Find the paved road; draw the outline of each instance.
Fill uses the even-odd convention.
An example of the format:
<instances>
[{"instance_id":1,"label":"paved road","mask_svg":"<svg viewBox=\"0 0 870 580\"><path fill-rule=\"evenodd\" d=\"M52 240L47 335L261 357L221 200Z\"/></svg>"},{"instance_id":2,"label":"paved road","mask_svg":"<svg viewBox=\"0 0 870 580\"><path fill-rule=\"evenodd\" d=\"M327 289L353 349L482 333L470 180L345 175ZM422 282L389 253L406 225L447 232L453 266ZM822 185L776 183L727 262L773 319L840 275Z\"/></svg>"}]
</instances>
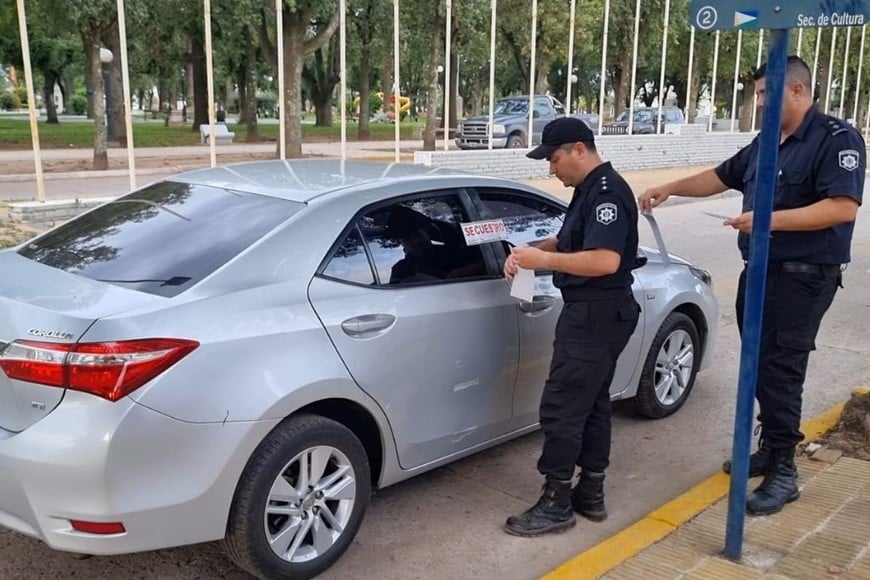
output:
<instances>
[{"instance_id":1,"label":"paved road","mask_svg":"<svg viewBox=\"0 0 870 580\"><path fill-rule=\"evenodd\" d=\"M599 525L583 521L565 534L525 540L506 535L500 528L506 516L524 508L537 498L542 480L533 468L540 448L540 434L530 435L379 492L374 498L359 535L344 558L322 578L363 580L469 578L534 578L611 535L716 471L730 451L739 351L733 304L740 261L735 246L735 233L701 212L736 213L740 203L733 197L665 207L656 212L670 250L711 270L722 307L715 367L698 378L693 395L679 413L665 420L651 421L635 417L627 404L616 405L612 466L608 471L607 489L610 518ZM841 291L824 323L811 361L805 399L805 416L813 415L848 397L852 387L870 382L870 305L870 220L865 209L860 212L845 290ZM69 555L51 551L39 542L11 532L0 531L0 577L5 578L211 578L244 578L221 553L216 543L134 555L78 560ZM643 244L653 244L648 228L641 225Z\"/></svg>"}]
</instances>

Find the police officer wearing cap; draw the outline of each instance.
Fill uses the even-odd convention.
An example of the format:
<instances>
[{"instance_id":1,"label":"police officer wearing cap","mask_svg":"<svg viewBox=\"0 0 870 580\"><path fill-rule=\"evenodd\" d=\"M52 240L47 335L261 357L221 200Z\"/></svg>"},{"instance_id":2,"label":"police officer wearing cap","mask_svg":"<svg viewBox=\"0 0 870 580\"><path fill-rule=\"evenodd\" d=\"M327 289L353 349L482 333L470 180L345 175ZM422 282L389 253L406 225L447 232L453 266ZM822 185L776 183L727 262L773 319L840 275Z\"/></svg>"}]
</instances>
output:
<instances>
[{"instance_id":1,"label":"police officer wearing cap","mask_svg":"<svg viewBox=\"0 0 870 580\"><path fill-rule=\"evenodd\" d=\"M803 438L800 428L802 394L807 365L823 315L830 306L838 287L842 287L842 267L850 260L850 245L857 212L862 200L866 163L865 144L859 133L839 119L821 113L814 107L810 69L800 58L788 57L782 109L781 138L773 209L756 392L761 431L758 450L750 456L750 476L765 476L760 486L747 498L746 510L755 516L775 513L799 496L794 455L796 446ZM743 192L743 213L723 223L739 231L738 245L745 264L748 259L757 176L758 138L716 168L648 190L638 199L642 208L649 209L662 203L671 195L702 197L717 194L730 188ZM736 306L738 326L742 332L746 269L740 274ZM754 74L760 106L765 95L765 65ZM725 462L723 470L730 473L730 462Z\"/></svg>"},{"instance_id":2,"label":"police officer wearing cap","mask_svg":"<svg viewBox=\"0 0 870 580\"><path fill-rule=\"evenodd\" d=\"M529 510L507 519L506 530L514 535L533 536L574 526L574 511L596 522L606 519L603 486L611 445L611 409L609 388L619 356L637 325L640 309L632 294L633 270L644 263L638 256L637 208L632 191L621 176L598 156L591 129L577 118L560 118L549 123L543 130L541 144L526 156L550 161L550 173L575 190L559 234L533 247L515 248L504 264L505 277L512 279L518 267L534 270L552 270L554 283L561 290L564 305L556 327L553 358L540 405L540 422L544 435L543 450L537 465L546 480L541 498ZM578 485L571 490L576 465L581 468Z\"/></svg>"}]
</instances>

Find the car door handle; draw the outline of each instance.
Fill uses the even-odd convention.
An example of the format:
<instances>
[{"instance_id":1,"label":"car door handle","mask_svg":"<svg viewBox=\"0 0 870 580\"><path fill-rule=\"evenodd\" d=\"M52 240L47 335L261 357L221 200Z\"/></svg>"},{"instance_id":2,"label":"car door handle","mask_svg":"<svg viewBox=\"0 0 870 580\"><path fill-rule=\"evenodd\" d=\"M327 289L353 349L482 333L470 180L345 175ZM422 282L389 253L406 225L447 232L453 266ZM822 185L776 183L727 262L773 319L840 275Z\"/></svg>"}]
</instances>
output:
<instances>
[{"instance_id":1,"label":"car door handle","mask_svg":"<svg viewBox=\"0 0 870 580\"><path fill-rule=\"evenodd\" d=\"M396 320L395 316L387 314L368 314L348 319L341 323L341 328L347 335L355 337L367 337L372 336L391 327Z\"/></svg>"},{"instance_id":2,"label":"car door handle","mask_svg":"<svg viewBox=\"0 0 870 580\"><path fill-rule=\"evenodd\" d=\"M554 297L547 295L535 295L532 302L520 301L519 306L520 310L525 313L538 313L546 311L552 308L555 304L556 300Z\"/></svg>"}]
</instances>

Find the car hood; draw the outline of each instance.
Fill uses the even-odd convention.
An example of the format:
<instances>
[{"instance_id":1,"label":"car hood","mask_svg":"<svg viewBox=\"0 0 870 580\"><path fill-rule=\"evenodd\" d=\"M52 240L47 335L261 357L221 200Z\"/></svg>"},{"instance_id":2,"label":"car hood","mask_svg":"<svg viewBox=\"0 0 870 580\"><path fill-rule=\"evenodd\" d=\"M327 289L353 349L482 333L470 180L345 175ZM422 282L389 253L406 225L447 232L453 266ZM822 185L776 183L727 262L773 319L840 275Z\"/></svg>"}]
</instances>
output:
<instances>
[{"instance_id":1,"label":"car hood","mask_svg":"<svg viewBox=\"0 0 870 580\"><path fill-rule=\"evenodd\" d=\"M492 122L501 124L524 120L529 117L525 114L495 114ZM477 115L464 119L462 123L489 123L489 115Z\"/></svg>"},{"instance_id":2,"label":"car hood","mask_svg":"<svg viewBox=\"0 0 870 580\"><path fill-rule=\"evenodd\" d=\"M628 127L628 121L621 121L608 123L604 126L617 126ZM652 125L652 123L643 121L635 121L633 124L634 127Z\"/></svg>"}]
</instances>

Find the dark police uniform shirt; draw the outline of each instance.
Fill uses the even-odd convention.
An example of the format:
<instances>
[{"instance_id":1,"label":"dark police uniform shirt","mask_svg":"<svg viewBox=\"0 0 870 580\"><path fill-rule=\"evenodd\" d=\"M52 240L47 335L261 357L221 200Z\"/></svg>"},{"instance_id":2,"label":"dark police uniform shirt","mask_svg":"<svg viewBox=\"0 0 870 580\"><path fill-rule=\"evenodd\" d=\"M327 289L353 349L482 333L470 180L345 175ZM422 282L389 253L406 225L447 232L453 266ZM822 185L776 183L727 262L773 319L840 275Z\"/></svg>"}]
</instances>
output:
<instances>
[{"instance_id":1,"label":"dark police uniform shirt","mask_svg":"<svg viewBox=\"0 0 870 580\"><path fill-rule=\"evenodd\" d=\"M813 107L795 132L779 145L778 168L773 211L804 207L830 197L848 196L861 204L866 170L866 151L863 139L856 130L839 119L823 114ZM855 223L844 223L818 231L775 231L771 233L769 263L792 261L816 264L842 264L850 261L850 244ZM754 206L758 149L758 136L753 142L716 168L715 172L724 184L743 193L743 212L753 211ZM738 246L744 260L749 258L749 234L739 233Z\"/></svg>"},{"instance_id":2,"label":"dark police uniform shirt","mask_svg":"<svg viewBox=\"0 0 870 580\"><path fill-rule=\"evenodd\" d=\"M637 207L631 188L609 163L603 163L592 171L576 189L566 213L564 223L557 236L557 251L568 253L597 249L611 249L622 256L618 270L613 274L597 277L584 277L558 272L554 273L554 284L561 289L565 301L592 299L608 295L609 291L630 289L633 279L632 270L642 265L644 261L638 258Z\"/></svg>"}]
</instances>

